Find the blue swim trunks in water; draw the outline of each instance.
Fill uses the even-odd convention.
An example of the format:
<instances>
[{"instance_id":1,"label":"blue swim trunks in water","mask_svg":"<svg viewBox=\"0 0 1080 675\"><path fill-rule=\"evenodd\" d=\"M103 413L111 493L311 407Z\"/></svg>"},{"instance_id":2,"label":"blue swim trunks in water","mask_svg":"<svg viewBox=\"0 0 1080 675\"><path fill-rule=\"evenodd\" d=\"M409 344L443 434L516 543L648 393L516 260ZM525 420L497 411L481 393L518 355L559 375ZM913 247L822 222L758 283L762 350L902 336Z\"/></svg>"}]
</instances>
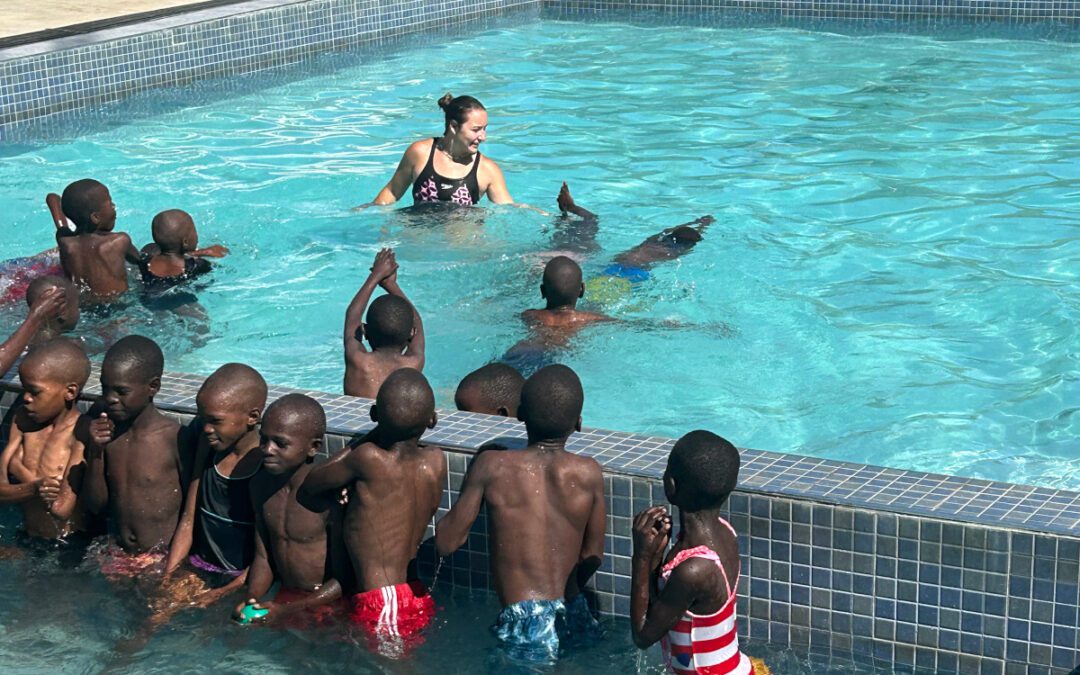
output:
<instances>
[{"instance_id":1,"label":"blue swim trunks in water","mask_svg":"<svg viewBox=\"0 0 1080 675\"><path fill-rule=\"evenodd\" d=\"M550 600L528 600L509 605L501 611L492 629L502 644L508 655L517 660L532 662L549 663L557 660L561 639L570 639L577 643L581 637L592 639L599 637L599 625L589 610L584 596L578 595L567 605L562 599Z\"/></svg>"},{"instance_id":2,"label":"blue swim trunks in water","mask_svg":"<svg viewBox=\"0 0 1080 675\"><path fill-rule=\"evenodd\" d=\"M643 268L623 265L619 263L613 263L602 271L600 275L622 278L632 283L640 283L648 280L651 276L649 271Z\"/></svg>"}]
</instances>

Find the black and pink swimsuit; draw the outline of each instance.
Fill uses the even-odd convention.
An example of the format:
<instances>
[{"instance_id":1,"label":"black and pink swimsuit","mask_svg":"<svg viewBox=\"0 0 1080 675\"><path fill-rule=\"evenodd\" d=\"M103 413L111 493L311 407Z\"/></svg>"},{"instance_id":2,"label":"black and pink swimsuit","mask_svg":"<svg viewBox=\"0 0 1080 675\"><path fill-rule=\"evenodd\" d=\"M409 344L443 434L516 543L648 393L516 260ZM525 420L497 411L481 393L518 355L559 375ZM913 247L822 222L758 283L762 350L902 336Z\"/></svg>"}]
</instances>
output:
<instances>
[{"instance_id":1,"label":"black and pink swimsuit","mask_svg":"<svg viewBox=\"0 0 1080 675\"><path fill-rule=\"evenodd\" d=\"M435 173L433 161L438 139L433 139L428 161L414 182L412 192L415 203L449 202L461 205L476 205L481 197L477 176L481 156L478 151L470 172L463 178L447 178Z\"/></svg>"}]
</instances>

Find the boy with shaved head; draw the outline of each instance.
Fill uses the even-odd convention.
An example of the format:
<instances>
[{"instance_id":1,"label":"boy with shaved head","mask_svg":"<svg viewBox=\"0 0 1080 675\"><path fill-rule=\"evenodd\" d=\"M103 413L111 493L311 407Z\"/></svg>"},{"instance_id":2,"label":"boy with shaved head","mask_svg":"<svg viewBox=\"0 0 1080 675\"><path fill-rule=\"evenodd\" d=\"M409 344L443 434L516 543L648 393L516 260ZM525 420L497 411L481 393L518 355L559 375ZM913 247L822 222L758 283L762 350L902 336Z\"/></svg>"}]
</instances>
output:
<instances>
[{"instance_id":1,"label":"boy with shaved head","mask_svg":"<svg viewBox=\"0 0 1080 675\"><path fill-rule=\"evenodd\" d=\"M311 471L301 488L300 501L315 511L333 507L342 488L348 488L348 501L344 518L345 543L355 571L359 593L351 598L351 619L378 641L372 645L385 652L385 638L403 638L407 647L419 643L418 633L431 622L435 606L425 586L417 578L415 566L417 551L440 502L447 475L446 459L440 448L418 444L423 431L436 425L433 391L420 371L404 368L392 372L381 385L370 413L377 426L362 439Z\"/></svg>"},{"instance_id":2,"label":"boy with shaved head","mask_svg":"<svg viewBox=\"0 0 1080 675\"><path fill-rule=\"evenodd\" d=\"M206 379L196 397L197 415L195 424L200 430L192 480L185 499L184 512L170 548L167 571L171 573L186 559L208 584L221 590L213 599L239 588L254 557L255 547L255 516L251 501L250 482L261 466L262 458L257 449L261 443L256 429L266 403L267 386L262 376L254 369L244 364L230 363L222 366Z\"/></svg>"},{"instance_id":3,"label":"boy with shaved head","mask_svg":"<svg viewBox=\"0 0 1080 675\"><path fill-rule=\"evenodd\" d=\"M210 271L212 267L205 257L222 257L229 252L224 246L216 245L206 249L198 249L198 234L191 216L183 210L171 209L157 214L152 221L152 235L156 248L146 247L148 253L139 263L143 284L148 287L167 288Z\"/></svg>"},{"instance_id":4,"label":"boy with shaved head","mask_svg":"<svg viewBox=\"0 0 1080 675\"><path fill-rule=\"evenodd\" d=\"M525 423L529 444L525 449L508 452L485 452L477 455L469 466L456 503L437 525L435 541L439 556L448 556L464 544L483 503L487 504L490 561L496 591L504 607L493 629L511 657L522 660L546 662L557 658L560 638L569 620L573 633L592 629L594 623L580 590L600 565L604 549L605 507L601 469L594 459L573 455L564 449L569 435L580 430L583 393L578 376L567 366L553 365L541 369L524 383L517 418Z\"/></svg>"},{"instance_id":5,"label":"boy with shaved head","mask_svg":"<svg viewBox=\"0 0 1080 675\"><path fill-rule=\"evenodd\" d=\"M455 404L458 410L476 413L516 418L521 392L525 379L517 370L503 363L490 363L468 374L459 384L455 393Z\"/></svg>"},{"instance_id":6,"label":"boy with shaved head","mask_svg":"<svg viewBox=\"0 0 1080 675\"><path fill-rule=\"evenodd\" d=\"M142 336L133 335L120 339L105 353L101 373L102 397L84 417L87 431L86 448L86 469L79 497L92 513L107 513L110 532L121 550L112 550L103 564L104 571L111 576L136 576L161 562L179 519L188 466L181 452L181 431L179 423L161 413L154 404L164 366L164 354L154 341Z\"/></svg>"},{"instance_id":7,"label":"boy with shaved head","mask_svg":"<svg viewBox=\"0 0 1080 675\"><path fill-rule=\"evenodd\" d=\"M75 403L90 374L90 363L79 344L65 339L58 339L33 347L20 364L19 375L24 390L22 396L24 405L15 413L8 442L0 458L0 501L21 503L24 519L24 529L32 537L57 539L83 527L85 519L81 510L76 508L75 496L70 484L72 467L83 462L83 444L76 439L75 428L80 415ZM12 485L9 476L18 482Z\"/></svg>"},{"instance_id":8,"label":"boy with shaved head","mask_svg":"<svg viewBox=\"0 0 1080 675\"><path fill-rule=\"evenodd\" d=\"M325 412L316 400L301 394L289 394L274 402L265 411L260 428L262 468L252 479L251 492L256 524L255 555L248 574L246 593L248 600L235 608L233 618L244 625L252 621L271 621L305 611L316 624L325 620L334 613L330 604L341 597L342 589L337 577L348 571L335 564L340 521L340 510L313 512L298 503L297 494L312 468L316 454L321 450L326 426ZM273 601L260 601L277 580L281 585Z\"/></svg>"},{"instance_id":9,"label":"boy with shaved head","mask_svg":"<svg viewBox=\"0 0 1080 675\"><path fill-rule=\"evenodd\" d=\"M61 198L51 194L45 199L57 224L70 220L75 226L74 233L58 227L57 242L60 260L65 275L75 283L86 288L94 300L108 300L128 290L128 282L125 262L139 263L139 255L127 233L114 233L116 210L108 190L102 183L92 179L81 179L67 186Z\"/></svg>"},{"instance_id":10,"label":"boy with shaved head","mask_svg":"<svg viewBox=\"0 0 1080 675\"><path fill-rule=\"evenodd\" d=\"M425 362L425 338L423 324L418 313L397 284L397 264L392 249L382 249L376 256L370 274L351 302L346 313L344 332L345 373L343 390L346 395L374 398L388 375L400 368L412 368L421 372ZM368 305L376 286L380 286L388 293ZM368 340L371 350L364 349L363 338ZM367 324L361 321L367 308Z\"/></svg>"}]
</instances>

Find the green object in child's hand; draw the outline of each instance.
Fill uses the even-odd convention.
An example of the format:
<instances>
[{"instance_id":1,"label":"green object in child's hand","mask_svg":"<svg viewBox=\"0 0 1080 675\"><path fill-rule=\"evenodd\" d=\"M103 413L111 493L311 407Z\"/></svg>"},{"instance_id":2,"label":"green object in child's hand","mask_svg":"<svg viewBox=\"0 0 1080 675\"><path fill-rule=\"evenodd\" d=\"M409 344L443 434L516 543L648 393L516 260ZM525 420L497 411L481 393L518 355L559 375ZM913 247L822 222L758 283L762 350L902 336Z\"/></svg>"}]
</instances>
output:
<instances>
[{"instance_id":1,"label":"green object in child's hand","mask_svg":"<svg viewBox=\"0 0 1080 675\"><path fill-rule=\"evenodd\" d=\"M259 608L254 604L248 604L241 610L240 617L237 622L242 625L246 625L251 623L255 619L263 617L269 613L269 609Z\"/></svg>"}]
</instances>

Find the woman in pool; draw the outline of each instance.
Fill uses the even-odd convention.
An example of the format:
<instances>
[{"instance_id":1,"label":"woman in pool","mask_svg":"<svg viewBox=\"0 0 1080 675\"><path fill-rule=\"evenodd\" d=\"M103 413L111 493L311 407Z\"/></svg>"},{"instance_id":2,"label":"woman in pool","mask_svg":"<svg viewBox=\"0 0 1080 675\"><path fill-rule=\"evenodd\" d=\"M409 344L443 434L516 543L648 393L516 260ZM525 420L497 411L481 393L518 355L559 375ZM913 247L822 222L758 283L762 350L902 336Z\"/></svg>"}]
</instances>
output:
<instances>
[{"instance_id":1,"label":"woman in pool","mask_svg":"<svg viewBox=\"0 0 1080 675\"><path fill-rule=\"evenodd\" d=\"M463 205L476 205L485 194L493 204L512 204L513 200L508 191L502 172L494 161L481 155L478 148L485 139L488 120L486 109L478 100L470 96L454 97L449 92L437 101L445 116L445 128L442 136L413 142L405 152L394 175L373 201L376 206L396 203L411 186L414 203L448 202Z\"/></svg>"}]
</instances>

